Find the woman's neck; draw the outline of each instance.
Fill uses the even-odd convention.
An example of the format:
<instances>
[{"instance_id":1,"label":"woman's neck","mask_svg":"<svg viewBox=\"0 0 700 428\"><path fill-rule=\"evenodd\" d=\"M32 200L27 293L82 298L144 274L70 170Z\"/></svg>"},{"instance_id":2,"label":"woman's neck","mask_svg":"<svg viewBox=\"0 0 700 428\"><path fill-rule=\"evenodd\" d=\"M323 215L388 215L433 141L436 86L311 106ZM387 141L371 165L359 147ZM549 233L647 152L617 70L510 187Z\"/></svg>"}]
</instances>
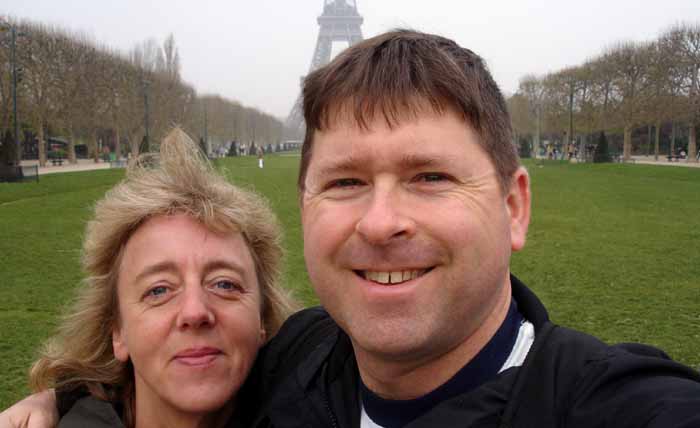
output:
<instances>
[{"instance_id":1,"label":"woman's neck","mask_svg":"<svg viewBox=\"0 0 700 428\"><path fill-rule=\"evenodd\" d=\"M166 405L146 405L143 402L140 407L137 399L136 401L135 418L135 428L219 428L224 426L231 416L233 412L233 402L231 401L222 408L216 411L210 412L195 413L182 411L178 410Z\"/></svg>"}]
</instances>

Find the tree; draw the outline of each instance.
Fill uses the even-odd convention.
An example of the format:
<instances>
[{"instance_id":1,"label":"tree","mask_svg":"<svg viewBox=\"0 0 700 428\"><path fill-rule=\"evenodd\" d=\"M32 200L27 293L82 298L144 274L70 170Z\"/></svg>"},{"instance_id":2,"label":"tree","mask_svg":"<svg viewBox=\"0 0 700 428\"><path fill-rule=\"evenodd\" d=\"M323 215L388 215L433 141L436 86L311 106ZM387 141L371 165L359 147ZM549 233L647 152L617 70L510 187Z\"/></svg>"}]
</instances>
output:
<instances>
[{"instance_id":1,"label":"tree","mask_svg":"<svg viewBox=\"0 0 700 428\"><path fill-rule=\"evenodd\" d=\"M700 24L691 25L686 24L678 26L671 30L669 37L675 40L675 44L679 50L680 65L683 77L682 80L684 89L684 93L687 97L688 105L687 112L685 116L689 128L688 161L693 162L697 161L694 155L697 151L697 138L696 129L700 123Z\"/></svg>"},{"instance_id":2,"label":"tree","mask_svg":"<svg viewBox=\"0 0 700 428\"><path fill-rule=\"evenodd\" d=\"M612 158L609 152L608 142L604 131L601 131L599 135L598 142L595 150L594 157L594 163L599 163L612 162Z\"/></svg>"},{"instance_id":3,"label":"tree","mask_svg":"<svg viewBox=\"0 0 700 428\"><path fill-rule=\"evenodd\" d=\"M545 87L543 83L543 79L533 75L527 75L520 80L518 92L524 95L526 98L530 107L530 110L534 118L535 126L534 140L532 149L535 156L539 152L540 146L542 119L544 107Z\"/></svg>"},{"instance_id":4,"label":"tree","mask_svg":"<svg viewBox=\"0 0 700 428\"><path fill-rule=\"evenodd\" d=\"M608 58L612 63L614 72L613 85L618 104L618 116L624 128L623 155L624 160L631 160L632 148L632 129L644 121L647 91L650 86L650 58L653 54L652 45L628 42L620 44L609 52Z\"/></svg>"},{"instance_id":5,"label":"tree","mask_svg":"<svg viewBox=\"0 0 700 428\"><path fill-rule=\"evenodd\" d=\"M56 95L57 77L55 71L60 65L60 58L52 54L58 50L64 38L57 31L46 27L26 24L21 27L28 35L28 46L21 51L21 60L24 66L25 76L23 84L23 89L29 108L29 119L37 135L38 145L39 164L43 167L46 163L46 145L44 131L50 122L55 118L56 108L60 103L71 102L67 100L59 100Z\"/></svg>"},{"instance_id":6,"label":"tree","mask_svg":"<svg viewBox=\"0 0 700 428\"><path fill-rule=\"evenodd\" d=\"M2 140L2 145L0 148L0 157L1 165L13 165L16 161L16 147L14 139L9 129L7 129L4 134Z\"/></svg>"},{"instance_id":7,"label":"tree","mask_svg":"<svg viewBox=\"0 0 700 428\"><path fill-rule=\"evenodd\" d=\"M25 77L19 92L19 115L23 120L23 126L38 137L40 163L44 166L46 159L46 135L49 131L64 133L68 141L68 157L71 162L76 162L75 147L77 141L87 141L92 156L98 159L100 144L114 144L115 154L120 155L122 140L129 144L132 155L138 155L148 126L150 143L153 147L173 125L180 125L192 134L199 134L202 127L202 103L206 99L209 117L208 131L210 147L214 149L232 139L239 141L254 139L262 146L278 142L282 134L283 123L272 116L217 95L198 97L194 88L181 80L179 53L173 36L169 35L160 46L153 38L138 44L129 53L122 53L97 44L87 36L27 22L16 24L21 32L27 34L18 50ZM0 134L11 128L12 116L11 80L8 39L0 36Z\"/></svg>"}]
</instances>

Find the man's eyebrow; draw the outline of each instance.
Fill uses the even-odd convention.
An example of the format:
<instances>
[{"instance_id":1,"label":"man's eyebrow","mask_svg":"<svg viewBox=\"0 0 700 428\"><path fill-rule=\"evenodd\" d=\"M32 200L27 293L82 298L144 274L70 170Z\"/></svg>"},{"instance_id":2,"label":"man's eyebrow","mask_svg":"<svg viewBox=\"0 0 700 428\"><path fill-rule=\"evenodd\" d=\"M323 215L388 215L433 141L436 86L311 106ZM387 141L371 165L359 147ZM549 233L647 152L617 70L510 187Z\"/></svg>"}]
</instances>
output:
<instances>
[{"instance_id":1,"label":"man's eyebrow","mask_svg":"<svg viewBox=\"0 0 700 428\"><path fill-rule=\"evenodd\" d=\"M359 163L360 164L366 162L365 160L353 155L349 155L339 159L335 160L329 160L325 163L321 165L318 171L318 176L325 176L345 172L356 170Z\"/></svg>"},{"instance_id":2,"label":"man's eyebrow","mask_svg":"<svg viewBox=\"0 0 700 428\"><path fill-rule=\"evenodd\" d=\"M318 175L323 176L352 171L357 170L359 165L365 165L373 160L365 156L356 156L350 155L341 159L329 161L320 167ZM402 156L399 161L399 168L408 170L434 167L451 163L450 159L439 155L428 155L407 153Z\"/></svg>"},{"instance_id":3,"label":"man's eyebrow","mask_svg":"<svg viewBox=\"0 0 700 428\"><path fill-rule=\"evenodd\" d=\"M403 169L419 169L441 165L448 163L448 160L441 156L430 155L428 156L421 154L414 154L408 153L403 155L399 162L400 167Z\"/></svg>"}]
</instances>

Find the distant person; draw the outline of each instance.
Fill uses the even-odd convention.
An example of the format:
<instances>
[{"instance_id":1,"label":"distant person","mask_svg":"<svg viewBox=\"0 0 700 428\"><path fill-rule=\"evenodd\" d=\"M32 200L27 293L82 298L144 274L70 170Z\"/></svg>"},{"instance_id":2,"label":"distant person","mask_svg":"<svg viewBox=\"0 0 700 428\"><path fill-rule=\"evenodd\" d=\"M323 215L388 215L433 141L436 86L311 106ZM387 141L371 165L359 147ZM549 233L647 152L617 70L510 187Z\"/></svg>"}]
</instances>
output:
<instances>
[{"instance_id":1,"label":"distant person","mask_svg":"<svg viewBox=\"0 0 700 428\"><path fill-rule=\"evenodd\" d=\"M263 169L264 165L264 153L262 148L260 147L258 147L256 148L258 160L258 167L261 169Z\"/></svg>"},{"instance_id":2,"label":"distant person","mask_svg":"<svg viewBox=\"0 0 700 428\"><path fill-rule=\"evenodd\" d=\"M540 299L510 272L511 253L524 247L530 219L530 179L515 153L507 104L480 56L443 37L400 29L354 44L327 65L307 75L303 90L303 108L306 127L298 181L305 259L310 281L323 307L303 310L290 318L260 356L247 397L260 404L245 427L373 428L515 427L700 427L700 374L673 361L656 348L635 344L609 346L594 337L552 324Z\"/></svg>"}]
</instances>

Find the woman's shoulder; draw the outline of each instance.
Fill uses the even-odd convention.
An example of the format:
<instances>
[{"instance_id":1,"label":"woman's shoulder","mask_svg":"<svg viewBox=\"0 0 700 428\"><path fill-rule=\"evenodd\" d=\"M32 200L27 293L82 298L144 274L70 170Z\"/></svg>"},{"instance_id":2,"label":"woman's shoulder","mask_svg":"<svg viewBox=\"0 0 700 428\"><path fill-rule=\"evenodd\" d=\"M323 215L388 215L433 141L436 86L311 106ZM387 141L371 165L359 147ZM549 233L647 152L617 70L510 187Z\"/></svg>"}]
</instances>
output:
<instances>
[{"instance_id":1,"label":"woman's shoulder","mask_svg":"<svg viewBox=\"0 0 700 428\"><path fill-rule=\"evenodd\" d=\"M76 401L70 409L59 421L58 428L73 428L89 426L96 428L123 428L124 426L117 410L112 403L101 400L93 396L86 396Z\"/></svg>"}]
</instances>

